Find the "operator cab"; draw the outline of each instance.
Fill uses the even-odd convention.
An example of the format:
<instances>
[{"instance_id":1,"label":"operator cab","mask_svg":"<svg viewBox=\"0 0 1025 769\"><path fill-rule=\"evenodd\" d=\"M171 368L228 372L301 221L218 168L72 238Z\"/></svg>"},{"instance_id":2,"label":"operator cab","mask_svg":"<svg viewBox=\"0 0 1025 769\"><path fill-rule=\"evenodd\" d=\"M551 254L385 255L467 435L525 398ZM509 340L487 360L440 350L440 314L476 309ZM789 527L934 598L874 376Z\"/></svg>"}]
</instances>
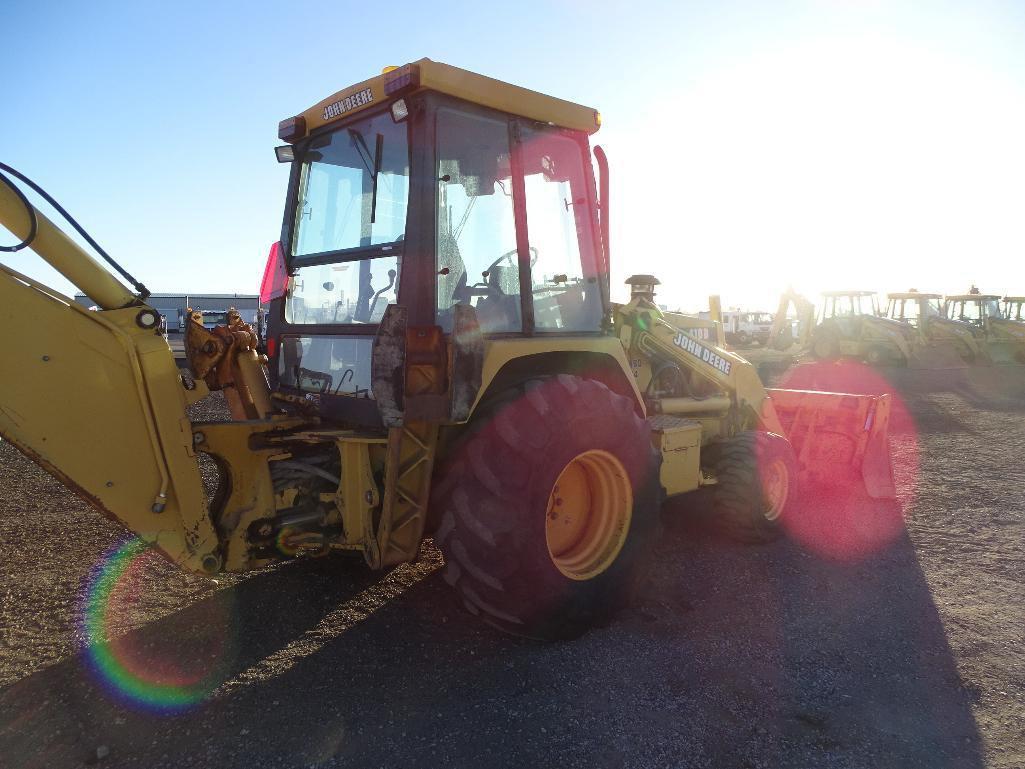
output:
<instances>
[{"instance_id":1,"label":"operator cab","mask_svg":"<svg viewBox=\"0 0 1025 769\"><path fill-rule=\"evenodd\" d=\"M1002 300L1002 305L1001 314L1004 319L1019 322L1025 322L1025 297L1019 296L1005 296Z\"/></svg>"},{"instance_id":2,"label":"operator cab","mask_svg":"<svg viewBox=\"0 0 1025 769\"><path fill-rule=\"evenodd\" d=\"M847 334L853 334L858 333L864 316L878 317L880 313L877 298L875 292L869 291L831 291L822 293L823 300L819 323L831 321L841 328Z\"/></svg>"},{"instance_id":3,"label":"operator cab","mask_svg":"<svg viewBox=\"0 0 1025 769\"><path fill-rule=\"evenodd\" d=\"M970 293L965 295L947 296L945 304L945 314L947 318L969 323L978 328L986 328L988 319L1001 320L1000 297L995 295L985 295L978 293Z\"/></svg>"},{"instance_id":4,"label":"operator cab","mask_svg":"<svg viewBox=\"0 0 1025 769\"><path fill-rule=\"evenodd\" d=\"M913 290L905 293L894 293L888 294L888 306L886 315L889 319L905 323L914 327L918 327L924 319L942 316L942 298L940 294L924 293Z\"/></svg>"},{"instance_id":5,"label":"operator cab","mask_svg":"<svg viewBox=\"0 0 1025 769\"><path fill-rule=\"evenodd\" d=\"M345 90L281 124L280 137L290 144L277 150L279 158L292 164L280 245L272 252L265 279L269 302L268 325L271 387L291 399L315 403L324 417L360 424L380 424L371 384L371 360L375 335L390 304L403 306L410 326L447 345L456 325L457 307L471 307L484 339L603 333L608 307L608 274L598 222L595 184L590 159L589 137L601 122L594 110L424 59Z\"/></svg>"}]
</instances>

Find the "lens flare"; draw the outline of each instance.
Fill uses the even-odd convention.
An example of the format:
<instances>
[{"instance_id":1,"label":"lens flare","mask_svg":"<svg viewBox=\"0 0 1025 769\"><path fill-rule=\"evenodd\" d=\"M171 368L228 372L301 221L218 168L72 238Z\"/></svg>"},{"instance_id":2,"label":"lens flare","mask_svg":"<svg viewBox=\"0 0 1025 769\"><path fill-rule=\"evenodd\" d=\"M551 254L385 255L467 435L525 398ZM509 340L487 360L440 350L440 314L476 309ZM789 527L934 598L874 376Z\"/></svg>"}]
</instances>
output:
<instances>
[{"instance_id":1,"label":"lens flare","mask_svg":"<svg viewBox=\"0 0 1025 769\"><path fill-rule=\"evenodd\" d=\"M844 361L803 364L793 368L785 374L779 384L780 388L874 395L890 394L889 447L892 459L894 477L899 494L899 500L873 499L866 493L859 468L838 466L828 468L831 486L805 489L800 503L784 521L788 533L810 551L835 561L848 562L860 561L886 549L905 532L904 510L911 509L917 492L920 462L917 425L895 383L878 370L857 362Z\"/></svg>"},{"instance_id":2,"label":"lens flare","mask_svg":"<svg viewBox=\"0 0 1025 769\"><path fill-rule=\"evenodd\" d=\"M139 540L132 539L108 550L88 577L82 609L82 628L87 641L85 657L89 670L111 695L128 705L163 713L180 712L204 700L223 680L229 649L230 617L226 616L223 600L216 596L183 612L187 617L165 620L127 632L118 631L139 604L148 604L146 592L155 579L147 570L160 557ZM174 632L168 633L159 624L168 621L176 621Z\"/></svg>"}]
</instances>

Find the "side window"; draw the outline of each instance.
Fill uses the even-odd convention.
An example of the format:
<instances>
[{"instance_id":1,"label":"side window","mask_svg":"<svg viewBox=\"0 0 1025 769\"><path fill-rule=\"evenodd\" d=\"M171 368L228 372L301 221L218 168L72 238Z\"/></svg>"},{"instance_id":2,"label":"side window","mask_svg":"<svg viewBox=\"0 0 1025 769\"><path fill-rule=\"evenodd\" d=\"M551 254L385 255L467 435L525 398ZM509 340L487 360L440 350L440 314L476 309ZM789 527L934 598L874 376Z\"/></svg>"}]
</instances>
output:
<instances>
[{"instance_id":1,"label":"side window","mask_svg":"<svg viewBox=\"0 0 1025 769\"><path fill-rule=\"evenodd\" d=\"M399 261L397 255L377 258L301 267L289 280L286 296L285 319L289 324L351 324L380 322L388 305L397 301Z\"/></svg>"},{"instance_id":2,"label":"side window","mask_svg":"<svg viewBox=\"0 0 1025 769\"><path fill-rule=\"evenodd\" d=\"M914 326L918 326L919 314L919 304L917 300L913 299L906 300L902 300L903 307L904 319Z\"/></svg>"},{"instance_id":3,"label":"side window","mask_svg":"<svg viewBox=\"0 0 1025 769\"><path fill-rule=\"evenodd\" d=\"M535 328L540 331L595 331L600 329L602 308L595 256L596 252L583 163L584 155L581 146L574 138L554 130L524 129L522 133L522 154Z\"/></svg>"},{"instance_id":4,"label":"side window","mask_svg":"<svg viewBox=\"0 0 1025 769\"><path fill-rule=\"evenodd\" d=\"M452 330L452 306L470 303L475 309L483 333L518 331L522 330L519 273L507 122L444 109L437 116L438 155L437 181L437 322L447 333Z\"/></svg>"}]
</instances>

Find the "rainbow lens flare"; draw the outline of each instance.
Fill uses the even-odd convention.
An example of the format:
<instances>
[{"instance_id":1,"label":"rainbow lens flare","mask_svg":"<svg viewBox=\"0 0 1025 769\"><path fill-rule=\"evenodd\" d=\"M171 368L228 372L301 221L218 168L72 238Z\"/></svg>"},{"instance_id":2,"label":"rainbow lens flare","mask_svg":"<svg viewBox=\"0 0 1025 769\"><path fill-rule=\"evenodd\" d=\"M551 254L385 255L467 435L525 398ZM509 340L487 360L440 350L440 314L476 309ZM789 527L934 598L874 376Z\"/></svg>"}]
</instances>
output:
<instances>
[{"instance_id":1,"label":"rainbow lens flare","mask_svg":"<svg viewBox=\"0 0 1025 769\"><path fill-rule=\"evenodd\" d=\"M87 579L82 610L82 628L87 641L85 657L89 670L113 697L128 705L162 713L181 712L206 699L223 680L232 647L230 618L224 599L214 595L170 618L165 618L125 632L121 630L139 605L151 603L146 593L156 581L166 585L166 580L155 578L161 557L140 540L133 539L113 547L105 553ZM174 623L170 632L164 623Z\"/></svg>"}]
</instances>

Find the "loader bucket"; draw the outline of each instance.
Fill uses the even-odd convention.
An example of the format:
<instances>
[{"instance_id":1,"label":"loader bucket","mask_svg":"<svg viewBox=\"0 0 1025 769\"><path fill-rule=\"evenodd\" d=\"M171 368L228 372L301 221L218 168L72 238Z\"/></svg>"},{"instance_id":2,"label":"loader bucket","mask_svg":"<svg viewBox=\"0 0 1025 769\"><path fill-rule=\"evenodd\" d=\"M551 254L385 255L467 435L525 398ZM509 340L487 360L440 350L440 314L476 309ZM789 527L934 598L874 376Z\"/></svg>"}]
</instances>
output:
<instances>
[{"instance_id":1,"label":"loader bucket","mask_svg":"<svg viewBox=\"0 0 1025 769\"><path fill-rule=\"evenodd\" d=\"M896 497L888 435L890 412L890 397L886 395L870 395L786 389L769 389L770 402L795 452L803 480L831 485L840 482L861 484L870 497L877 499L891 499Z\"/></svg>"},{"instance_id":2,"label":"loader bucket","mask_svg":"<svg viewBox=\"0 0 1025 769\"><path fill-rule=\"evenodd\" d=\"M936 343L914 347L908 362L908 367L913 369L934 370L963 369L969 366L955 347L949 344Z\"/></svg>"},{"instance_id":3,"label":"loader bucket","mask_svg":"<svg viewBox=\"0 0 1025 769\"><path fill-rule=\"evenodd\" d=\"M1013 364L1025 362L1025 347L1019 343L1011 341L999 340L988 340L984 347L989 360L996 364Z\"/></svg>"}]
</instances>

